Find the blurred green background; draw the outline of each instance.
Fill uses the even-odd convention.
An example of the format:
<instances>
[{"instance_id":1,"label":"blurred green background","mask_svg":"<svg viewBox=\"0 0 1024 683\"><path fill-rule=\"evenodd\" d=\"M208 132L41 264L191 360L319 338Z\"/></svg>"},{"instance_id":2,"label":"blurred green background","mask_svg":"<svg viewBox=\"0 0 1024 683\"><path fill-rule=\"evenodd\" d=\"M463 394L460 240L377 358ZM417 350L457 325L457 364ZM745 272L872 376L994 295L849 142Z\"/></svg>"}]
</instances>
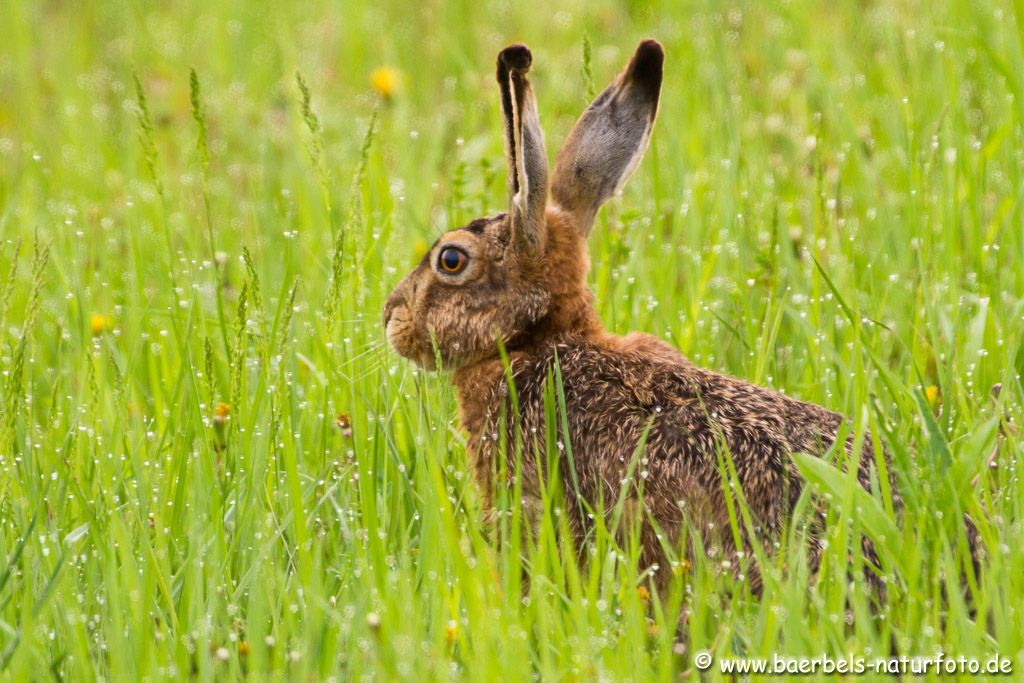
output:
<instances>
[{"instance_id":1,"label":"blurred green background","mask_svg":"<svg viewBox=\"0 0 1024 683\"><path fill-rule=\"evenodd\" d=\"M1024 34L1018 2L568 2L29 2L6 0L0 10L0 675L10 679L275 678L665 679L697 676L691 655L910 654L1022 655L1023 504L1019 491L1024 257ZM443 230L503 209L506 195L494 57L508 42L527 42L534 52L533 79L551 157L590 97L611 79L644 37L657 37L668 52L660 114L647 156L623 194L603 211L591 242L593 289L608 328L662 335L698 363L846 412L889 446L908 506L900 515L877 497L864 501L831 476L830 551L816 578L801 569L801 523L781 542L776 580L758 597L711 560L681 570L669 596L656 594L631 548L597 536L582 569L554 521L536 547L509 550L484 524L446 377L420 373L385 348L379 315L387 293ZM873 598L845 566L856 561L861 533L902 558L883 568L892 590ZM978 520L989 557L982 576L960 577L965 557L958 520L965 510ZM880 538L877 513L896 523L899 535ZM1001 468L968 486L993 455Z\"/></svg>"}]
</instances>

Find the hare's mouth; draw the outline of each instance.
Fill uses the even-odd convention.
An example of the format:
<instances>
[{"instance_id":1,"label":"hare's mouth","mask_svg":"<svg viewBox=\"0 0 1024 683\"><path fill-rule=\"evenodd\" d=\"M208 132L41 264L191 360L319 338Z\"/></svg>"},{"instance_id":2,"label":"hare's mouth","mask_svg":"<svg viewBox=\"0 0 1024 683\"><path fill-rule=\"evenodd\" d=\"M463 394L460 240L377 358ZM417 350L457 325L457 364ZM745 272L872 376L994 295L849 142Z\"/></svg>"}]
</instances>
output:
<instances>
[{"instance_id":1,"label":"hare's mouth","mask_svg":"<svg viewBox=\"0 0 1024 683\"><path fill-rule=\"evenodd\" d=\"M401 356L429 370L435 369L435 359L429 348L420 343L414 330L412 321L405 309L401 308L396 308L389 311L385 323L385 336L390 346Z\"/></svg>"}]
</instances>

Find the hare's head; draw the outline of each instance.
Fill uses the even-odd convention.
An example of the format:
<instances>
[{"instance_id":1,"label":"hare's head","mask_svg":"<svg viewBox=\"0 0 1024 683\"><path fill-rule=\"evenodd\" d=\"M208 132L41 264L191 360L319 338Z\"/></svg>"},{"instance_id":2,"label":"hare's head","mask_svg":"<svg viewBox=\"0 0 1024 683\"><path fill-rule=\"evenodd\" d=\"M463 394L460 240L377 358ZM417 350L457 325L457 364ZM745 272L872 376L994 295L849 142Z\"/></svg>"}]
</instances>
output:
<instances>
[{"instance_id":1,"label":"hare's head","mask_svg":"<svg viewBox=\"0 0 1024 683\"><path fill-rule=\"evenodd\" d=\"M533 57L524 45L509 46L497 56L497 78L501 91L510 202L509 211L477 220L441 236L414 270L390 294L383 314L388 340L398 353L432 369L438 356L445 367L454 368L498 355L498 340L511 350L552 334L593 332L598 326L585 280L589 265L585 243L600 205L619 190L639 162L646 147L656 115L662 78L663 50L655 40L642 41L629 64L583 113L558 155L549 187L547 159L534 96L527 76Z\"/></svg>"}]
</instances>

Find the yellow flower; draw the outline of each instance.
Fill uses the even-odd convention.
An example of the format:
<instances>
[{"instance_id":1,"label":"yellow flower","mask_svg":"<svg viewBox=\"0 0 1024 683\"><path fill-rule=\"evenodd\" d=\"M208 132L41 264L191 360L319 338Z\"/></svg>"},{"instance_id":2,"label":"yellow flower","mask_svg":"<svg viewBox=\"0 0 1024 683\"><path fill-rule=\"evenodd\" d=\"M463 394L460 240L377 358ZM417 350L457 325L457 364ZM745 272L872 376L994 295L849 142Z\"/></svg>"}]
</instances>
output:
<instances>
[{"instance_id":1,"label":"yellow flower","mask_svg":"<svg viewBox=\"0 0 1024 683\"><path fill-rule=\"evenodd\" d=\"M940 388L934 385L930 385L924 388L924 393L928 403L934 409L937 407L941 399Z\"/></svg>"},{"instance_id":2,"label":"yellow flower","mask_svg":"<svg viewBox=\"0 0 1024 683\"><path fill-rule=\"evenodd\" d=\"M213 423L215 439L214 444L214 448L218 453L226 449L227 443L227 422L230 416L230 405L222 402L216 405L214 410Z\"/></svg>"},{"instance_id":3,"label":"yellow flower","mask_svg":"<svg viewBox=\"0 0 1024 683\"><path fill-rule=\"evenodd\" d=\"M646 586L641 585L637 589L637 595L641 603L645 606L649 605L650 601L650 593Z\"/></svg>"},{"instance_id":4,"label":"yellow flower","mask_svg":"<svg viewBox=\"0 0 1024 683\"><path fill-rule=\"evenodd\" d=\"M90 329L93 337L98 337L104 334L111 327L112 321L108 316L96 313L92 315L90 319Z\"/></svg>"},{"instance_id":5,"label":"yellow flower","mask_svg":"<svg viewBox=\"0 0 1024 683\"><path fill-rule=\"evenodd\" d=\"M427 252L430 247L424 239L420 238L413 244L413 255L416 262L418 263Z\"/></svg>"},{"instance_id":6,"label":"yellow flower","mask_svg":"<svg viewBox=\"0 0 1024 683\"><path fill-rule=\"evenodd\" d=\"M244 656L248 655L250 651L250 646L246 640L239 641L238 650L240 656Z\"/></svg>"},{"instance_id":7,"label":"yellow flower","mask_svg":"<svg viewBox=\"0 0 1024 683\"><path fill-rule=\"evenodd\" d=\"M385 98L390 98L395 95L400 85L401 75L399 71L386 66L382 66L373 70L370 75L370 84L372 89Z\"/></svg>"},{"instance_id":8,"label":"yellow flower","mask_svg":"<svg viewBox=\"0 0 1024 683\"><path fill-rule=\"evenodd\" d=\"M449 647L453 645L457 639L458 635L458 623L454 620L449 620L445 627L445 639Z\"/></svg>"}]
</instances>

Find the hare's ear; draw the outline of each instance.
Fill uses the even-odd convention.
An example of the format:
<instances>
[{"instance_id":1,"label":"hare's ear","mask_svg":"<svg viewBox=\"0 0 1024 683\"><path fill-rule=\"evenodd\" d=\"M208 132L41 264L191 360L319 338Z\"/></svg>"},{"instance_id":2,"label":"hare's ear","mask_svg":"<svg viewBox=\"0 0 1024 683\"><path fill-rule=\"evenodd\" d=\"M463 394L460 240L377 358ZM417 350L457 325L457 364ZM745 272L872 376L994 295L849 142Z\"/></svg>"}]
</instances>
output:
<instances>
[{"instance_id":1,"label":"hare's ear","mask_svg":"<svg viewBox=\"0 0 1024 683\"><path fill-rule=\"evenodd\" d=\"M532 54L525 45L511 45L500 52L497 61L497 80L500 86L505 133L505 142L512 227L516 248L528 257L536 257L543 253L545 241L545 214L547 198L547 159L534 95L527 76L532 62Z\"/></svg>"},{"instance_id":2,"label":"hare's ear","mask_svg":"<svg viewBox=\"0 0 1024 683\"><path fill-rule=\"evenodd\" d=\"M664 52L658 41L646 40L641 43L629 64L618 76L593 102L578 120L558 155L552 179L552 197L557 204L577 217L585 234L589 234L595 216L602 203L619 191L639 162L647 146L657 111L662 78Z\"/></svg>"}]
</instances>

